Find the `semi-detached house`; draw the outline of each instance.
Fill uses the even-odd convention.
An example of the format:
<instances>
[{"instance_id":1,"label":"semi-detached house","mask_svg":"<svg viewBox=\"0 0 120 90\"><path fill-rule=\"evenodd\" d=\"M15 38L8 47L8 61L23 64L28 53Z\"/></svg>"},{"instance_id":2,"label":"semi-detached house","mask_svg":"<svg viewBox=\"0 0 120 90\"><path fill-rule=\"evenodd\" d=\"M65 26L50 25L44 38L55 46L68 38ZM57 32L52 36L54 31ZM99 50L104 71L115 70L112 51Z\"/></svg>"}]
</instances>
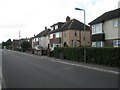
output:
<instances>
[{"instance_id":1,"label":"semi-detached house","mask_svg":"<svg viewBox=\"0 0 120 90\"><path fill-rule=\"evenodd\" d=\"M49 28L48 30L46 26L45 29L46 30L44 30L37 35L33 37L35 38L32 39L32 48L38 50L42 48L47 49L47 48L49 44L49 34L51 30Z\"/></svg>"},{"instance_id":2,"label":"semi-detached house","mask_svg":"<svg viewBox=\"0 0 120 90\"><path fill-rule=\"evenodd\" d=\"M61 24L61 27L58 28L53 31L52 30L50 37L51 35L53 36L51 40L50 38L50 42L51 44L54 43L53 45L54 45L52 49L57 46L58 47L79 47L83 46L87 45L85 46L89 46L91 45L90 32L90 27L86 25L86 36L84 36L84 25L83 23L78 21L79 20L73 19L71 19L71 21L69 16L67 16L65 24L64 22L62 26ZM86 44L85 42L86 40Z\"/></svg>"},{"instance_id":3,"label":"semi-detached house","mask_svg":"<svg viewBox=\"0 0 120 90\"><path fill-rule=\"evenodd\" d=\"M92 42L92 47L120 47L120 8L113 10L105 13L97 18L91 22L89 24L91 25L92 37L91 36Z\"/></svg>"}]
</instances>

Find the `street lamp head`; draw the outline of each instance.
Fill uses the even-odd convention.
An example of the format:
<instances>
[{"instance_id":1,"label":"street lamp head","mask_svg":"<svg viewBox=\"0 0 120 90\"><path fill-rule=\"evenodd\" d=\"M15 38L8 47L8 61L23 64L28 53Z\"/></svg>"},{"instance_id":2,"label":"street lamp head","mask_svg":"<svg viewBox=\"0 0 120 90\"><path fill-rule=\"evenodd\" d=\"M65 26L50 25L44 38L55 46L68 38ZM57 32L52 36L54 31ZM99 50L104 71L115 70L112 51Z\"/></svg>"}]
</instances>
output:
<instances>
[{"instance_id":1,"label":"street lamp head","mask_svg":"<svg viewBox=\"0 0 120 90\"><path fill-rule=\"evenodd\" d=\"M77 10L82 10L84 9L76 8L74 9Z\"/></svg>"}]
</instances>

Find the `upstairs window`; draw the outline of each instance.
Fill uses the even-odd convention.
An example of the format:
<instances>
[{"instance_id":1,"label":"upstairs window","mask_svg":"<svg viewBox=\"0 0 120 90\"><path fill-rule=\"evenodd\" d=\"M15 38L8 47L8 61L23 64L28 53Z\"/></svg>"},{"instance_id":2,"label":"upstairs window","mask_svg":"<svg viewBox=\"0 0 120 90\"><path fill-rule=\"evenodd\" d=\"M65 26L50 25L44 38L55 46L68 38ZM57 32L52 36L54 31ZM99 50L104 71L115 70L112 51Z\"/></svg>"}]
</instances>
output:
<instances>
[{"instance_id":1,"label":"upstairs window","mask_svg":"<svg viewBox=\"0 0 120 90\"><path fill-rule=\"evenodd\" d=\"M104 33L103 32L102 27L102 23L98 24L92 25L92 34Z\"/></svg>"},{"instance_id":2,"label":"upstairs window","mask_svg":"<svg viewBox=\"0 0 120 90\"><path fill-rule=\"evenodd\" d=\"M51 30L54 30L54 27L52 25Z\"/></svg>"},{"instance_id":3,"label":"upstairs window","mask_svg":"<svg viewBox=\"0 0 120 90\"><path fill-rule=\"evenodd\" d=\"M120 19L117 19L113 20L113 27L117 27L120 26Z\"/></svg>"},{"instance_id":4,"label":"upstairs window","mask_svg":"<svg viewBox=\"0 0 120 90\"><path fill-rule=\"evenodd\" d=\"M59 33L60 32L56 33L56 38L59 38Z\"/></svg>"},{"instance_id":5,"label":"upstairs window","mask_svg":"<svg viewBox=\"0 0 120 90\"><path fill-rule=\"evenodd\" d=\"M77 31L75 31L75 36L77 36Z\"/></svg>"},{"instance_id":6,"label":"upstairs window","mask_svg":"<svg viewBox=\"0 0 120 90\"><path fill-rule=\"evenodd\" d=\"M54 38L53 37L53 34L50 34L50 39Z\"/></svg>"},{"instance_id":7,"label":"upstairs window","mask_svg":"<svg viewBox=\"0 0 120 90\"><path fill-rule=\"evenodd\" d=\"M58 29L58 25L55 25L55 30Z\"/></svg>"}]
</instances>

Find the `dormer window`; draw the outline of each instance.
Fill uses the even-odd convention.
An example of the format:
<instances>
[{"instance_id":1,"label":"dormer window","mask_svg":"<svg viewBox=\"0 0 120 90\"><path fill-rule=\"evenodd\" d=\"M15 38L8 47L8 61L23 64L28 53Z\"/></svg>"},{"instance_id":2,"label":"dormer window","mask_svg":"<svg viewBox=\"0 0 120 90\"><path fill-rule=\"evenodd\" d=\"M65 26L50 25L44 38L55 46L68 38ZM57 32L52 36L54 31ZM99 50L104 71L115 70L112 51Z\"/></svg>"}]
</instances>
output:
<instances>
[{"instance_id":1,"label":"dormer window","mask_svg":"<svg viewBox=\"0 0 120 90\"><path fill-rule=\"evenodd\" d=\"M55 30L58 29L58 25L55 25Z\"/></svg>"},{"instance_id":2,"label":"dormer window","mask_svg":"<svg viewBox=\"0 0 120 90\"><path fill-rule=\"evenodd\" d=\"M54 27L52 25L51 30L54 30Z\"/></svg>"}]
</instances>

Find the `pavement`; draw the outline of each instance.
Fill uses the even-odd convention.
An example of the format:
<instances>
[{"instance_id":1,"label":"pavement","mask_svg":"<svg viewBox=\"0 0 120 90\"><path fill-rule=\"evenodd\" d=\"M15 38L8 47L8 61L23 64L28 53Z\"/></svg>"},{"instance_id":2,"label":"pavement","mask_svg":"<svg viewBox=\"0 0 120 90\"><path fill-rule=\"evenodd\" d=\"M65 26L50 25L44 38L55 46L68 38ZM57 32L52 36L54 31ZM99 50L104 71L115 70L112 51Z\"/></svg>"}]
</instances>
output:
<instances>
[{"instance_id":1,"label":"pavement","mask_svg":"<svg viewBox=\"0 0 120 90\"><path fill-rule=\"evenodd\" d=\"M88 64L79 62L75 62L66 60L56 59L52 57L40 56L14 51L7 50L3 50L3 68L2 68L4 80L3 88L118 88L118 77L119 71L118 73L118 68L114 67L110 67L92 64Z\"/></svg>"}]
</instances>

